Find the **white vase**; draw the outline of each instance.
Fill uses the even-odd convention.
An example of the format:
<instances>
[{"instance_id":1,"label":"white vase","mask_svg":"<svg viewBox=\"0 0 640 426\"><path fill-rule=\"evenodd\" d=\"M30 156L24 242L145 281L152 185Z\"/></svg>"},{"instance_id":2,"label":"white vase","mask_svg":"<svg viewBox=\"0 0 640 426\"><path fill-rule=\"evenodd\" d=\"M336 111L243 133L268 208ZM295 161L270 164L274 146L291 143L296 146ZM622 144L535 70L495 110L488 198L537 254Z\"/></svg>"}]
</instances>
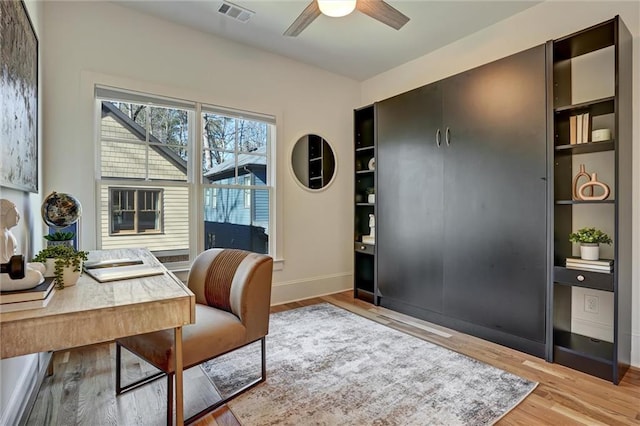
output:
<instances>
[{"instance_id":1,"label":"white vase","mask_svg":"<svg viewBox=\"0 0 640 426\"><path fill-rule=\"evenodd\" d=\"M82 272L82 262L80 262L79 271L74 271L74 266L64 267L63 269L62 280L64 283L64 287L68 287L72 286L76 284ZM44 275L46 277L51 277L55 276L55 258L48 258L45 263L46 269Z\"/></svg>"},{"instance_id":2,"label":"white vase","mask_svg":"<svg viewBox=\"0 0 640 426\"><path fill-rule=\"evenodd\" d=\"M368 203L373 204L375 203L375 194L368 194L368 198L367 199Z\"/></svg>"},{"instance_id":3,"label":"white vase","mask_svg":"<svg viewBox=\"0 0 640 426\"><path fill-rule=\"evenodd\" d=\"M581 243L580 248L581 259L588 260L599 260L599 243Z\"/></svg>"}]
</instances>

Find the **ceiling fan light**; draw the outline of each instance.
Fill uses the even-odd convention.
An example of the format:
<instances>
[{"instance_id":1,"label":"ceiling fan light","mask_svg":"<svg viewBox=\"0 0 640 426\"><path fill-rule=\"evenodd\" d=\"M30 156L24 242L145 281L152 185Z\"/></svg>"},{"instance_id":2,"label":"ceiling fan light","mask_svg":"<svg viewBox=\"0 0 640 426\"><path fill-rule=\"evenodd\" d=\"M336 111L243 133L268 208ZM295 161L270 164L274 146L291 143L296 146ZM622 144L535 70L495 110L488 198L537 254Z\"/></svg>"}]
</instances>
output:
<instances>
[{"instance_id":1,"label":"ceiling fan light","mask_svg":"<svg viewBox=\"0 0 640 426\"><path fill-rule=\"evenodd\" d=\"M355 9L356 5L356 0L317 0L320 11L325 15L332 17L341 17L345 16L349 14Z\"/></svg>"}]
</instances>

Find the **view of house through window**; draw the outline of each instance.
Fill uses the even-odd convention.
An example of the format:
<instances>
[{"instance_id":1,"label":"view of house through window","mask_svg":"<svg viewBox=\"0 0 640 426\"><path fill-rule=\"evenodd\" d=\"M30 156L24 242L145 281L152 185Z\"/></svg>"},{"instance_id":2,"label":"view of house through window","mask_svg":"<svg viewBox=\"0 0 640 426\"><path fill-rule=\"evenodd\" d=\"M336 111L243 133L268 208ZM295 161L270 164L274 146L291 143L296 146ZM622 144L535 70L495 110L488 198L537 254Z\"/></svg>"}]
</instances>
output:
<instances>
[{"instance_id":1,"label":"view of house through window","mask_svg":"<svg viewBox=\"0 0 640 426\"><path fill-rule=\"evenodd\" d=\"M162 229L162 189L111 188L109 204L111 209L111 234L142 233L152 232L159 233Z\"/></svg>"},{"instance_id":2,"label":"view of house through window","mask_svg":"<svg viewBox=\"0 0 640 426\"><path fill-rule=\"evenodd\" d=\"M275 121L273 117L215 108L186 101L161 98L139 93L96 87L96 97L100 110L100 160L98 178L99 197L100 247L104 249L131 247L147 247L162 261L170 263L189 261L189 253L202 246L206 249L214 247L237 248L269 254L270 206L272 187L269 176L270 147L275 135ZM204 212L203 232L194 232L190 227L196 211ZM195 202L190 193L203 194ZM196 176L195 168L201 168L200 181ZM200 166L192 158L202 158ZM203 111L197 118L195 110Z\"/></svg>"},{"instance_id":3,"label":"view of house through window","mask_svg":"<svg viewBox=\"0 0 640 426\"><path fill-rule=\"evenodd\" d=\"M204 194L204 199L213 199L210 203L204 202L204 220L205 248L218 247L230 247L249 250L261 253L269 253L270 187L268 176L269 148L274 126L261 117L253 118L203 108L201 120L203 139L202 161Z\"/></svg>"}]
</instances>

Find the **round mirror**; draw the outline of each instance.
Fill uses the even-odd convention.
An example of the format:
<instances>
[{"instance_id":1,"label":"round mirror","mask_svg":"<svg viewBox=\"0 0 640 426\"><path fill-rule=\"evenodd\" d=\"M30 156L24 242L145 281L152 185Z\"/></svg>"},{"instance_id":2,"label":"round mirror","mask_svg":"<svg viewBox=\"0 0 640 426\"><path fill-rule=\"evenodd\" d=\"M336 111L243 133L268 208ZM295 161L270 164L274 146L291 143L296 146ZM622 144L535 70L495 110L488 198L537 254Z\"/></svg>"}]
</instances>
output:
<instances>
[{"instance_id":1,"label":"round mirror","mask_svg":"<svg viewBox=\"0 0 640 426\"><path fill-rule=\"evenodd\" d=\"M293 149L291 161L293 170L296 177L300 184L309 189L316 190L322 189L330 183L335 173L336 164L334 154L332 149L328 142L323 138L314 134L309 134L300 138L296 143Z\"/></svg>"}]
</instances>

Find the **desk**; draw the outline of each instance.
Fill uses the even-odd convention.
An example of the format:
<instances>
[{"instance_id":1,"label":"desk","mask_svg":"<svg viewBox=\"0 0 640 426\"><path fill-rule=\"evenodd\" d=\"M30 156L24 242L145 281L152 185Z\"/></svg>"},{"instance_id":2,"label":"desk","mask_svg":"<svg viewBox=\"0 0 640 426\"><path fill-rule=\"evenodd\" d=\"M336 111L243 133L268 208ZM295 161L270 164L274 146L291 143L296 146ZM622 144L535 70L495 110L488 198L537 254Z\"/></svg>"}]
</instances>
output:
<instances>
[{"instance_id":1,"label":"desk","mask_svg":"<svg viewBox=\"0 0 640 426\"><path fill-rule=\"evenodd\" d=\"M98 283L86 274L82 275L76 285L57 291L46 308L4 313L0 314L0 359L39 352L54 351L92 344L112 341L118 338L165 329L174 329L176 346L175 373L176 424L183 424L182 326L195 322L195 296L184 284L162 266L158 260L146 249L93 250L89 255L90 261L130 258L142 259L145 263L162 267L166 272L161 275L103 283Z\"/></svg>"}]
</instances>

